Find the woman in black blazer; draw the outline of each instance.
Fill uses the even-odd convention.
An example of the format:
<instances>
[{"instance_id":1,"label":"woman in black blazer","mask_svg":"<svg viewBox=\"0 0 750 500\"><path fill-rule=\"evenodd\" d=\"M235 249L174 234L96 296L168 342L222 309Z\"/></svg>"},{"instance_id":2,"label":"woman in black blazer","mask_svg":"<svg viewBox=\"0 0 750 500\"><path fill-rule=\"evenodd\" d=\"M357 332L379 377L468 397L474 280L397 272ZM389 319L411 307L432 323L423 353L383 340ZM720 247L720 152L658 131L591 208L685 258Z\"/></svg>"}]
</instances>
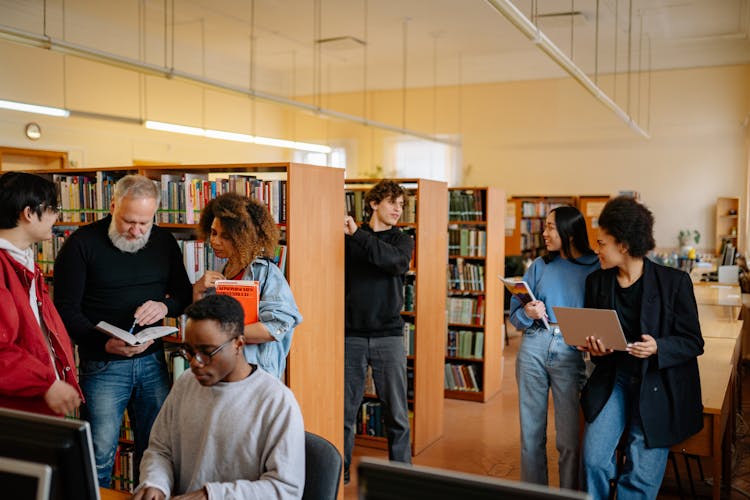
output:
<instances>
[{"instance_id":1,"label":"woman in black blazer","mask_svg":"<svg viewBox=\"0 0 750 500\"><path fill-rule=\"evenodd\" d=\"M599 339L590 336L583 348L591 354L595 369L584 387L581 398L586 424L583 447L583 458L588 492L596 499L609 499L610 480L615 480L618 500L656 498L664 473L670 447L702 429L702 404L697 359L704 349L692 283L687 273L653 263L644 256L655 246L653 235L653 216L647 208L631 198L619 197L608 202L599 217L598 250L601 268L588 276L586 284L585 307L616 310L629 344L627 351L614 352L605 348ZM622 438L626 458L623 470L616 471L615 451Z\"/></svg>"}]
</instances>

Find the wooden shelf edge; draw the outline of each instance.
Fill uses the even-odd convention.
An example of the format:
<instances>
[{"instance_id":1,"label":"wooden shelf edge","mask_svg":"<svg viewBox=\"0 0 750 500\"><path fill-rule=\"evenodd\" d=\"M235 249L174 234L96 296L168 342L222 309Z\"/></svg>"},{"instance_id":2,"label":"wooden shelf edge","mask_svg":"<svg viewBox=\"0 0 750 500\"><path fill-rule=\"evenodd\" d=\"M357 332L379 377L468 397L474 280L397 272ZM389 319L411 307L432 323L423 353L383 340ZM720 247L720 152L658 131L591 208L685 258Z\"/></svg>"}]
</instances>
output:
<instances>
[{"instance_id":1,"label":"wooden shelf edge","mask_svg":"<svg viewBox=\"0 0 750 500\"><path fill-rule=\"evenodd\" d=\"M485 402L483 391L478 392L468 391L447 390L447 388L444 392L445 398L453 399L470 401L475 402Z\"/></svg>"},{"instance_id":2,"label":"wooden shelf edge","mask_svg":"<svg viewBox=\"0 0 750 500\"><path fill-rule=\"evenodd\" d=\"M387 450L388 448L387 439L384 437L372 436L368 436L357 434L355 437L355 445L360 446L382 450Z\"/></svg>"}]
</instances>

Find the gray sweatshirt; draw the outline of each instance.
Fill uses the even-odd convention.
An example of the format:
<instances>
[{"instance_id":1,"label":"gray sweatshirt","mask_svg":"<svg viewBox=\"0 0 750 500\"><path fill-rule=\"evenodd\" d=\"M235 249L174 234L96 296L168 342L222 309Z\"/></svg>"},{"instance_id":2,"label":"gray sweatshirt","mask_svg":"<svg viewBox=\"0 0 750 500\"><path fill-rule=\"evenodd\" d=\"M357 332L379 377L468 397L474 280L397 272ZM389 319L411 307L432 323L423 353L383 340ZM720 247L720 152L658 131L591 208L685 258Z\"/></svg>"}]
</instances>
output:
<instances>
[{"instance_id":1,"label":"gray sweatshirt","mask_svg":"<svg viewBox=\"0 0 750 500\"><path fill-rule=\"evenodd\" d=\"M147 486L159 488L169 497L206 487L210 499L299 499L302 495L305 477L304 428L301 413L292 392L277 379L260 369L256 369L248 378L237 382L221 382L211 387L200 386L191 372L185 372L175 383L153 425L148 448L144 454L140 468L141 489Z\"/></svg>"}]
</instances>

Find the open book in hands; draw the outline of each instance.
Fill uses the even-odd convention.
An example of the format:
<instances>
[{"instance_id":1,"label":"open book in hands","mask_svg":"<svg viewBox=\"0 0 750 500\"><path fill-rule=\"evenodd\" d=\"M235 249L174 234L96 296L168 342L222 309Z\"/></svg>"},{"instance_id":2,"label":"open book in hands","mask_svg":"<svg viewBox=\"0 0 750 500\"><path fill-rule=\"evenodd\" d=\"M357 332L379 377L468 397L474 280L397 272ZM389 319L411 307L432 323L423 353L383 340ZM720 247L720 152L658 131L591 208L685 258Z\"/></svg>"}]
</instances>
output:
<instances>
[{"instance_id":1,"label":"open book in hands","mask_svg":"<svg viewBox=\"0 0 750 500\"><path fill-rule=\"evenodd\" d=\"M523 306L530 302L537 300L527 283L522 280L516 280L506 279L500 276L499 277L509 291L513 296L517 297ZM546 328L550 328L547 315L545 314L541 319L541 320Z\"/></svg>"},{"instance_id":2,"label":"open book in hands","mask_svg":"<svg viewBox=\"0 0 750 500\"><path fill-rule=\"evenodd\" d=\"M101 321L94 327L98 330L120 339L133 346L145 343L150 340L154 340L178 331L177 327L169 326L156 326L143 329L136 334L132 334L127 331L103 321Z\"/></svg>"}]
</instances>

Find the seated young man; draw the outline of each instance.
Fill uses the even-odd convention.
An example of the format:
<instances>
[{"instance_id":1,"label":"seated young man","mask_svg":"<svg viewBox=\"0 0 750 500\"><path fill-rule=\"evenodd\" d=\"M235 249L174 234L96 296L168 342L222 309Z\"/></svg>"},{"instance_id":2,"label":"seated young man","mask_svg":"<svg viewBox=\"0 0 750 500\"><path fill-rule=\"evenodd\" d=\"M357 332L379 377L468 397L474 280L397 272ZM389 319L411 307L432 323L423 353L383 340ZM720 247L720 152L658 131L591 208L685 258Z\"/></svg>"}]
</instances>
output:
<instances>
[{"instance_id":1,"label":"seated young man","mask_svg":"<svg viewBox=\"0 0 750 500\"><path fill-rule=\"evenodd\" d=\"M304 430L301 413L292 392L276 378L246 362L243 352L243 337L244 316L241 306L234 298L222 295L210 295L187 308L186 341L179 352L189 361L192 375L186 373L176 381L155 421L140 468L140 483L133 498L139 500L152 500L168 498L201 499L241 498L246 499L299 499L302 495L305 477Z\"/></svg>"}]
</instances>

